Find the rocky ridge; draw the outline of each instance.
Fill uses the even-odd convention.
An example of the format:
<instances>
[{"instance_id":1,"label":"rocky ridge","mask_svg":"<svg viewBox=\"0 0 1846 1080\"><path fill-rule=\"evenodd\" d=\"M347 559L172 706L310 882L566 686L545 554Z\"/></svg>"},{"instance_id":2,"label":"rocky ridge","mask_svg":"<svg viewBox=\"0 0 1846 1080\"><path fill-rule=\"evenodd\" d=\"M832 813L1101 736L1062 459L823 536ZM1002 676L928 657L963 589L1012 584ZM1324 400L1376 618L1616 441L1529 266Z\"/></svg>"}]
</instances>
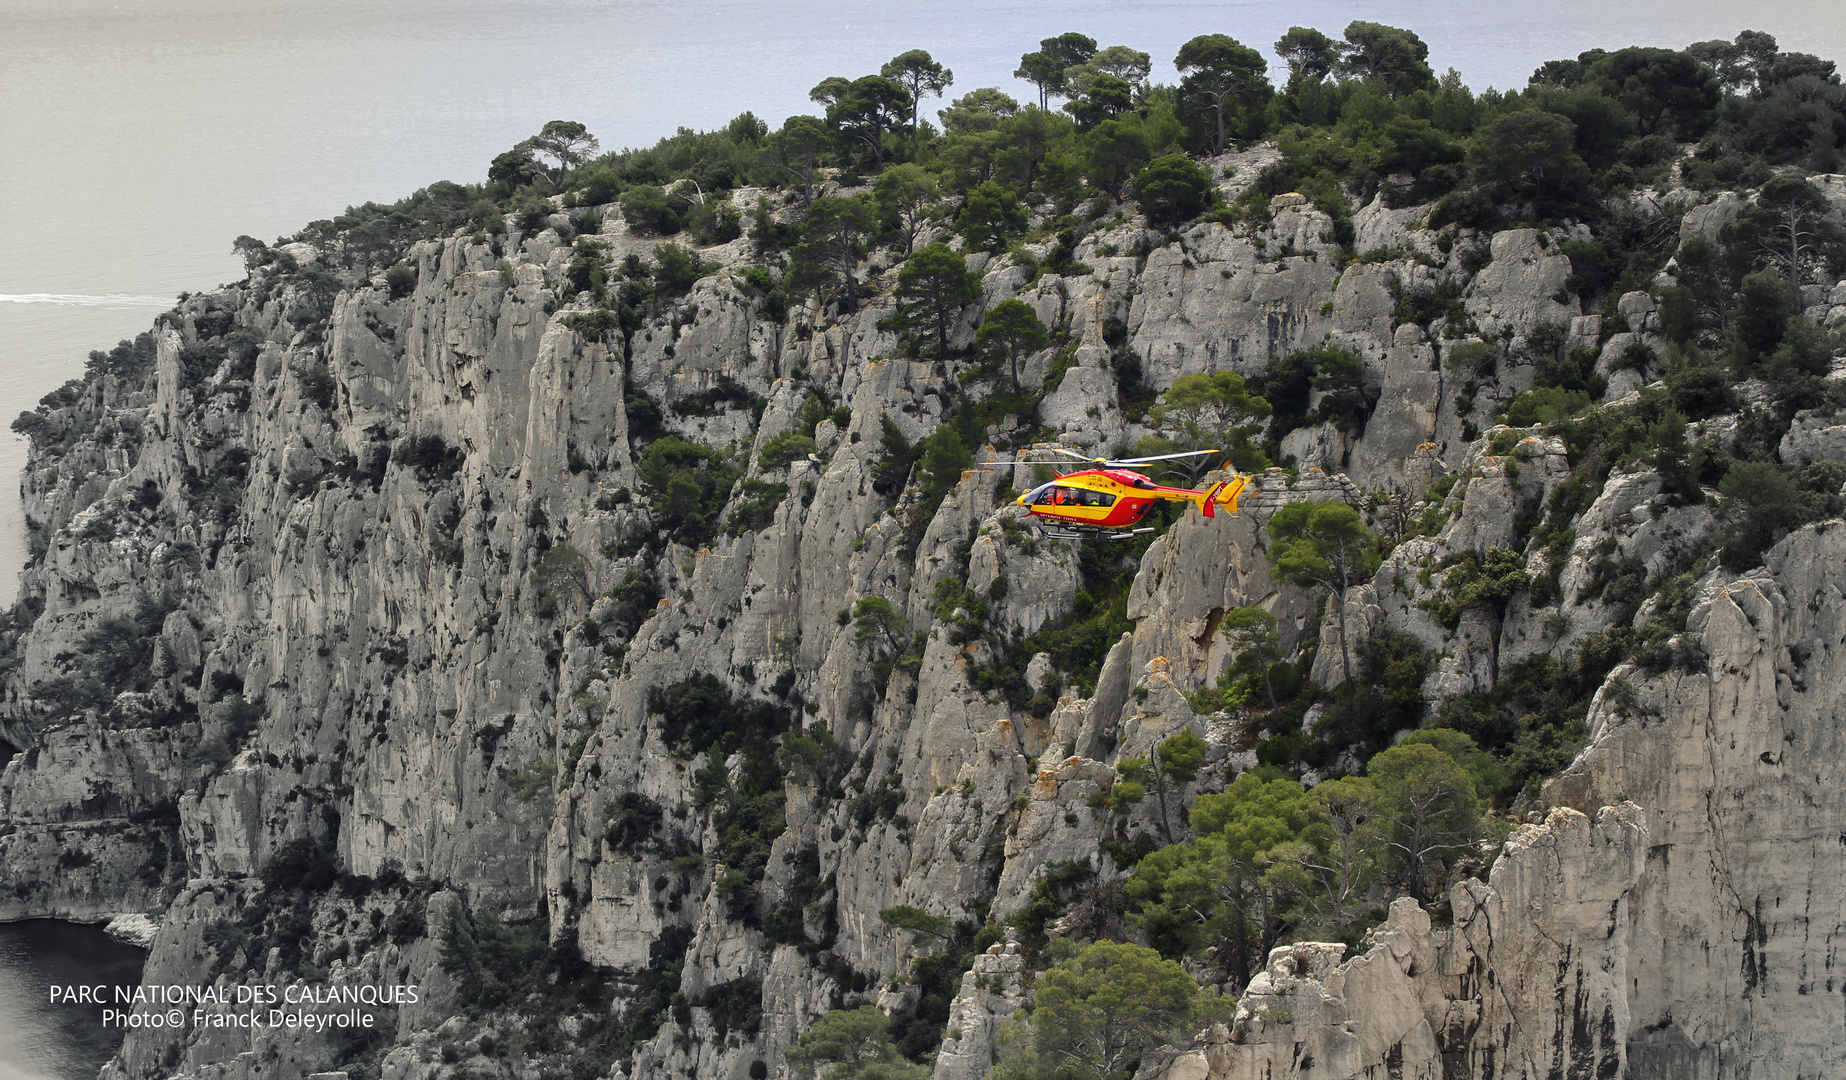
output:
<instances>
[{"instance_id":1,"label":"rocky ridge","mask_svg":"<svg viewBox=\"0 0 1846 1080\"><path fill-rule=\"evenodd\" d=\"M1436 655L1428 696L1489 692L1520 658L1566 653L1620 623L1646 620L1605 595L1615 563L1657 584L1713 529L1709 506L1673 506L1651 468L1612 475L1562 546L1527 555L1533 576L1555 573L1557 600L1437 617L1454 556L1517 546L1572 466L1556 437L1491 424L1534 377L1526 344L1559 326L1606 369L1632 345L1663 348L1646 293L1622 298L1619 328L1563 299L1565 230L1441 238L1380 200L1354 213L1355 250L1391 256L1339 268L1325 213L1283 198L1266 224L1156 232L1130 218L1091 233L1075 252L1088 277L1033 276L1007 258L972 257L986 305L1016 294L1076 347L1033 357L1026 381L1060 380L1032 417L993 427L1000 445L1043 425L1075 444L1111 448L1144 433L1116 401L1116 359L1133 351L1151 387L1222 367L1255 374L1270 356L1330 340L1361 355L1378 399L1361 433L1318 424L1289 437L1299 475L1272 472L1238 519L1178 521L1134 565L1124 633L1089 684L1043 658L1026 675L1054 706L1022 712L981 685L999 646L1076 612L1087 574L1074 547L1029 539L1002 493L1030 486L1024 469L973 469L914 530L914 495L878 491L882 418L918 442L973 393L952 363L897 359L887 295L852 316L813 308L769 321L740 276L747 240L698 253L719 266L622 343L572 330L561 296L572 249L554 227L477 242L465 233L416 246L414 289L354 280L328 302L279 269L183 303L156 326L144 373L101 374L45 417L25 483L35 553L9 626L0 738L12 751L0 780L0 917L101 919L126 910L159 913L148 981L402 980L429 991L372 1046L317 1035L132 1033L112 1072L121 1076L293 1077L364 1060L403 1080L497 1067L490 1048L447 1014L456 982L440 961L451 912L545 919L550 939L621 980L617 1014L663 997L658 1028L633 1039L628 1077L781 1075L781 1054L815 1018L843 1000L915 1008L908 970L929 945L878 918L899 904L974 923L1021 908L1052 866L1122 876L1103 844L1156 829L1148 806L1123 818L1091 804L1120 762L1185 726L1211 744L1207 765L1180 803L1251 766L1251 732L1187 704L1230 660L1216 622L1229 607L1263 604L1291 647L1318 642L1314 678L1338 681L1334 618L1270 576L1262 523L1288 499L1448 492L1415 510L1435 522L1346 598L1345 627L1357 643L1388 626ZM1703 573L1678 642L1705 667L1616 668L1592 706L1588 749L1530 805L1557 807L1513 835L1486 880L1452 884L1448 927L1401 900L1360 957L1287 945L1245 991L1236 1022L1143 1072L1149 1076L1820 1075L1841 1067L1831 943L1846 924L1834 861L1846 826L1831 785L1831 630L1846 608L1827 575L1841 533L1821 524L1785 539L1754 574ZM694 676L834 741L825 765L775 779L755 854L728 833L745 812L751 760L684 749L657 694ZM781 495L763 517L690 546L658 535L640 478L640 415L673 435L738 450L743 476ZM984 1075L998 1024L1027 998L1026 962L1003 943L977 956L951 1003L938 1080ZM351 882L297 908L291 929L243 920L287 855L331 860ZM888 599L919 646L879 684L849 611L866 596ZM769 469L758 456L814 395L850 413L815 426L817 454ZM1420 325L1397 317L1402 293L1452 284L1465 311ZM1489 377L1458 375L1441 362L1458 341L1505 342L1505 362ZM1787 437L1809 459L1838 460L1833 417L1809 415ZM564 546L583 555L585 587L544 589L532 572ZM975 627L938 599L957 581L990 603ZM650 249L604 207L610 262ZM1234 195L1273 150L1213 163ZM1723 199L1686 211L1681 228L1714 228ZM91 684L120 655L133 685Z\"/></svg>"}]
</instances>

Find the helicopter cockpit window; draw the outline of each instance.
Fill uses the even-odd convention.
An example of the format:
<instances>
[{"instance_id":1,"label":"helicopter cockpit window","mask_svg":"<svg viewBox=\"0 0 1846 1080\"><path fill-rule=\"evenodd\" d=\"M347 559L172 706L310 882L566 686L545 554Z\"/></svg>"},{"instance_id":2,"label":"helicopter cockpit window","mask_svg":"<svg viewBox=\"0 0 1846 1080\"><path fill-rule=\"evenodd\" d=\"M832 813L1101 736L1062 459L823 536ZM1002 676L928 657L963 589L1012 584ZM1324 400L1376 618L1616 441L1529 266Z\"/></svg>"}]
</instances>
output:
<instances>
[{"instance_id":1,"label":"helicopter cockpit window","mask_svg":"<svg viewBox=\"0 0 1846 1080\"><path fill-rule=\"evenodd\" d=\"M1078 506L1107 507L1112 506L1116 499L1114 495L1071 486L1053 484L1044 485L1030 492L1027 498L1028 505L1052 506Z\"/></svg>"}]
</instances>

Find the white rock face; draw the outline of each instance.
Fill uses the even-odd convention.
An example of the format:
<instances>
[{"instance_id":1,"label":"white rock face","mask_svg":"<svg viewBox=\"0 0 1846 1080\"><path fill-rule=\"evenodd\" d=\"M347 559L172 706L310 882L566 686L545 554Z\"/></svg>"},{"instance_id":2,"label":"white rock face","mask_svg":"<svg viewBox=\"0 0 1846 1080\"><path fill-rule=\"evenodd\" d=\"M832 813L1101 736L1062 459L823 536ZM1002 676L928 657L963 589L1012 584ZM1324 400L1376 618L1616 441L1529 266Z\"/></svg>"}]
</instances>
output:
<instances>
[{"instance_id":1,"label":"white rock face","mask_svg":"<svg viewBox=\"0 0 1846 1080\"><path fill-rule=\"evenodd\" d=\"M1180 376L1230 368L1246 374L1260 371L1267 357L1315 343L1334 327L1320 310L1337 278L1329 257L1308 257L1330 251L1331 221L1313 207L1295 207L1278 214L1268 234L1246 241L1220 225L1202 224L1189 229L1180 243L1158 248L1147 257L1126 321L1132 347L1142 356L1151 382L1163 388ZM1252 240L1262 239L1260 252Z\"/></svg>"},{"instance_id":2,"label":"white rock face","mask_svg":"<svg viewBox=\"0 0 1846 1080\"><path fill-rule=\"evenodd\" d=\"M1569 260L1552 241L1541 244L1537 230L1513 229L1494 234L1491 244L1492 262L1477 275L1469 289L1466 300L1467 309L1489 336L1509 328L1516 336L1525 337L1543 326L1567 326L1578 311L1556 299L1571 271Z\"/></svg>"},{"instance_id":3,"label":"white rock face","mask_svg":"<svg viewBox=\"0 0 1846 1080\"><path fill-rule=\"evenodd\" d=\"M1719 229L1735 220L1748 201L1734 192L1722 192L1709 203L1688 208L1681 221L1680 238L1682 243L1696 236L1715 242Z\"/></svg>"},{"instance_id":4,"label":"white rock face","mask_svg":"<svg viewBox=\"0 0 1846 1080\"><path fill-rule=\"evenodd\" d=\"M1393 903L1388 921L1369 935L1362 955L1339 964L1342 946L1308 943L1278 947L1239 1001L1235 1023L1203 1033L1191 1049L1141 1074L1161 1080L1241 1080L1285 1076L1440 1078L1453 1075L1626 1075L1625 957L1608 940L1624 919L1625 891L1634 887L1647 862L1646 831L1638 807L1605 808L1595 822L1567 808L1554 811L1543 826L1524 826L1508 843L1487 884L1469 880L1452 889L1455 925L1438 930L1411 899ZM1543 929L1530 913L1545 912Z\"/></svg>"},{"instance_id":5,"label":"white rock face","mask_svg":"<svg viewBox=\"0 0 1846 1080\"><path fill-rule=\"evenodd\" d=\"M1811 410L1804 410L1796 415L1795 422L1781 441L1779 449L1784 463L1805 464L1820 460L1846 462L1846 425L1835 423L1836 417Z\"/></svg>"},{"instance_id":6,"label":"white rock face","mask_svg":"<svg viewBox=\"0 0 1846 1080\"><path fill-rule=\"evenodd\" d=\"M118 915L110 920L104 927L106 933L117 940L143 948L151 946L159 930L159 924L143 913L136 912Z\"/></svg>"},{"instance_id":7,"label":"white rock face","mask_svg":"<svg viewBox=\"0 0 1846 1080\"><path fill-rule=\"evenodd\" d=\"M1362 486L1393 489L1407 486L1405 464L1427 446L1433 446L1440 435L1440 416L1445 389L1444 374L1433 349L1415 324L1400 326L1384 359L1381 396L1365 434L1353 451L1350 469L1337 469L1323 459L1323 468L1349 472Z\"/></svg>"},{"instance_id":8,"label":"white rock face","mask_svg":"<svg viewBox=\"0 0 1846 1080\"><path fill-rule=\"evenodd\" d=\"M932 1080L983 1080L997 1060L995 1051L1000 1026L1029 1002L1025 982L1026 965L1017 943L991 945L985 954L977 957L964 977L952 1006L944 1043L935 1063Z\"/></svg>"},{"instance_id":9,"label":"white rock face","mask_svg":"<svg viewBox=\"0 0 1846 1080\"><path fill-rule=\"evenodd\" d=\"M1706 588L1687 624L1708 655L1709 673L1630 674L1643 695L1632 709L1605 694L1591 714L1592 745L1546 792L1553 799L1582 807L1622 793L1650 807L1649 867L1636 893L1627 944L1630 958L1631 1063L1645 1076L1692 1063L1738 1060L1772 1075L1826 1075L1842 1068L1846 1032L1837 1011L1825 1008L1825 953L1846 929L1846 918L1819 868L1836 861L1846 812L1832 793L1831 771L1842 750L1832 717L1839 713L1843 682L1834 667L1843 606L1835 572L1846 538L1836 525L1805 528L1769 552L1766 570ZM1675 856L1698 851L1697 866Z\"/></svg>"},{"instance_id":10,"label":"white rock face","mask_svg":"<svg viewBox=\"0 0 1846 1080\"><path fill-rule=\"evenodd\" d=\"M1846 554L1846 534L1835 525L1805 528L1769 552L1767 569L1706 587L1687 626L1709 657L1709 670L1651 676L1632 668L1619 673L1636 684L1632 699L1603 693L1591 711L1592 745L1545 792L1559 804L1541 825L1522 826L1510 839L1486 882L1464 881L1450 890L1454 927L1440 930L1409 900L1399 900L1362 955L1330 969L1311 945L1280 947L1240 1002L1236 1026L1205 1033L1194 1047L1143 1074L1175 1080L1294 1076L1609 1075L1613 1076L1830 1075L1845 1066L1846 1020L1826 1004L1826 960L1846 925L1833 880L1817 868L1837 862L1846 809L1825 791L1842 752L1834 723L1846 681L1833 667L1846 612L1834 569Z\"/></svg>"},{"instance_id":11,"label":"white rock face","mask_svg":"<svg viewBox=\"0 0 1846 1080\"><path fill-rule=\"evenodd\" d=\"M1444 623L1432 614L1457 555L1517 548L1570 469L1558 439L1479 427L1532 380L1531 365L1507 361L1467 409L1442 360L1458 341L1444 320L1398 324L1398 293L1452 286L1483 335L1514 352L1550 326L1586 347L1605 329L1565 293L1564 231L1437 238L1416 208L1359 207L1359 247L1381 259L1339 267L1326 214L1285 196L1264 227L1196 224L1173 240L1130 219L1083 238L1076 255L1092 274L1036 277L1010 256L971 259L984 287L951 336L965 349L984 305L1018 294L1064 342L1021 366L1034 389L1069 343L1075 360L1034 414L993 420L969 470L925 503L886 474L885 421L913 447L991 386L958 361L899 359L888 294L849 314L812 305L776 325L740 280L722 271L658 306L632 334L585 339L560 303L571 251L554 228L477 245L465 233L416 245L409 296L354 282L318 324L288 321L313 298L274 269L162 317L148 378L95 380L71 406L48 411L26 484L34 556L0 682L0 919L160 912L146 977L183 983L212 963L228 978L283 981L306 972L427 984L428 1002L400 1013L382 1069L393 1080L448 1080L441 1044L479 1038L454 1028L440 942L452 911L548 918L551 937L634 985L652 971L679 970L664 1023L636 1047L627 1080L779 1074L782 1052L836 1003L909 1006L911 963L935 947L879 914L906 905L954 922L1007 916L1054 863L1085 868L1100 885L1123 876L1104 841L1184 834L1183 804L1255 764L1239 718L1189 705L1231 662L1225 612L1260 604L1290 650L1319 641L1314 678L1341 680L1335 611L1272 576L1266 522L1287 501L1342 498L1384 523L1396 495L1412 521L1435 481L1455 477L1431 535L1405 541L1344 608L1352 649L1388 624L1436 654L1426 692L1488 693L1511 662L1570 651L1640 613L1607 598L1611 565L1677 569L1711 532L1711 507L1674 501L1651 472L1615 473L1559 546L1525 553L1532 575L1555 574L1565 626L1521 598ZM1758 575L1707 575L1686 639L1710 658L1710 673L1622 670L1591 713L1593 745L1548 794L1562 809L1516 833L1489 877L1451 892L1452 927L1400 903L1361 956L1304 943L1274 955L1232 1024L1147 1067L1182 1077L1825 1075L1846 1067L1828 972L1840 926L1834 740L1840 529L1813 528L1785 541ZM1003 465L1036 428L1105 453L1149 433L1115 386L1131 354L1156 390L1191 372L1262 371L1271 357L1328 341L1359 355L1377 402L1363 425L1309 424L1288 439L1300 472L1268 471L1236 516L1185 514L1135 561L1036 537L1002 492L1030 487L1031 467ZM744 782L748 756L719 741L691 752L663 716L658 691L706 675L737 709L754 702L824 749L815 766L779 759L748 844L718 821L713 791ZM321 1041L132 1033L112 1076L297 1079L338 1060ZM305 955L234 934L273 860L306 844L354 875L408 874L419 891L315 901ZM704 533L669 535L636 459L661 431L730 451L740 487ZM1028 1000L1022 954L1000 945L963 977L935 1069L942 1080L974 1080L992 1065L997 1026ZM1151 798L1125 816L1092 804L1124 757L1143 757L1182 727L1208 740L1207 766L1163 824ZM1127 576L1126 634L1111 628L1082 672L1030 637L1094 603L1097 578ZM1631 345L1658 350L1657 314L1631 295L1602 354L1614 378ZM769 439L800 427L810 395L827 407L812 456L765 466ZM1212 162L1221 190L1237 196L1278 156L1270 146ZM1789 436L1790 458L1833 458L1831 417L1803 416ZM86 689L110 641L139 649L130 686ZM200 374L221 315L254 338ZM536 580L565 545L582 557L582 581ZM853 612L868 597L889 602L894 623L861 632ZM653 241L609 233L613 257L649 255ZM731 267L749 255L740 242L699 253ZM889 289L892 267L863 268L874 289ZM649 825L638 835L612 828L630 810Z\"/></svg>"}]
</instances>

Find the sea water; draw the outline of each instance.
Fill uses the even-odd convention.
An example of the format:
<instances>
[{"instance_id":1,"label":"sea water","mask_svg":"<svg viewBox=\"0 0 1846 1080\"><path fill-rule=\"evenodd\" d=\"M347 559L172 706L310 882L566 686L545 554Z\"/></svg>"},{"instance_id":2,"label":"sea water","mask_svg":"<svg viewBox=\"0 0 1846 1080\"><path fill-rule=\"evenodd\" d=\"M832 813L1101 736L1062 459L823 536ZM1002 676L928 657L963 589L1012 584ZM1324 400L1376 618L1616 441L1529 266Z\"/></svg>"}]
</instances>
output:
<instances>
[{"instance_id":1,"label":"sea water","mask_svg":"<svg viewBox=\"0 0 1846 1080\"><path fill-rule=\"evenodd\" d=\"M111 940L100 927L44 920L0 925L0 1080L91 1080L122 1044L123 1030L103 1028L96 1008L50 1003L51 985L138 986L146 951Z\"/></svg>"}]
</instances>

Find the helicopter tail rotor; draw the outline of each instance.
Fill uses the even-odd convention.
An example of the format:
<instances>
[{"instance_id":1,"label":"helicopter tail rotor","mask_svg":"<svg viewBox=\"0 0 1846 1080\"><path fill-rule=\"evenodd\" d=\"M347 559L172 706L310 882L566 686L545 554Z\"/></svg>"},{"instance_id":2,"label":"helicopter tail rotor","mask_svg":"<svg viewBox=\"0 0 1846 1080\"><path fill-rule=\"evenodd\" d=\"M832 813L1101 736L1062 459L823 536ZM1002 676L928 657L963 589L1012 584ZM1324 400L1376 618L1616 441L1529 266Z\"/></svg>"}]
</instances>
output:
<instances>
[{"instance_id":1,"label":"helicopter tail rotor","mask_svg":"<svg viewBox=\"0 0 1846 1080\"><path fill-rule=\"evenodd\" d=\"M1215 485L1207 501L1208 506L1214 503L1225 506L1228 513L1234 516L1238 513L1238 502L1250 485L1250 477L1239 473L1230 480Z\"/></svg>"},{"instance_id":2,"label":"helicopter tail rotor","mask_svg":"<svg viewBox=\"0 0 1846 1080\"><path fill-rule=\"evenodd\" d=\"M1238 512L1238 501L1249 487L1249 477L1239 474L1230 480L1216 483L1198 496L1197 502L1203 516L1208 519L1216 517L1216 507L1224 506L1228 514L1235 516Z\"/></svg>"}]
</instances>

